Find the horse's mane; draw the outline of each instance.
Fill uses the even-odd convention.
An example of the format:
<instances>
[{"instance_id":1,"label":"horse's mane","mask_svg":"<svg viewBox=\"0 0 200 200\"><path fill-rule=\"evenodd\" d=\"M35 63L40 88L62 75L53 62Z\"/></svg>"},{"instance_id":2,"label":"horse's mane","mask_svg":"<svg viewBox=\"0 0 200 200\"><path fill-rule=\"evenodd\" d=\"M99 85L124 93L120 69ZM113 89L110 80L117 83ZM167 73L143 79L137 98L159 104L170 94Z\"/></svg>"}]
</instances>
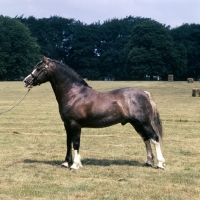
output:
<instances>
[{"instance_id":1,"label":"horse's mane","mask_svg":"<svg viewBox=\"0 0 200 200\"><path fill-rule=\"evenodd\" d=\"M60 76L64 79L65 79L68 84L71 83L71 84L75 83L81 86L81 85L88 86L89 86L79 74L77 73L71 68L63 63L60 62L56 60L50 60L56 67L56 68L58 67L61 71L60 75L58 76Z\"/></svg>"}]
</instances>

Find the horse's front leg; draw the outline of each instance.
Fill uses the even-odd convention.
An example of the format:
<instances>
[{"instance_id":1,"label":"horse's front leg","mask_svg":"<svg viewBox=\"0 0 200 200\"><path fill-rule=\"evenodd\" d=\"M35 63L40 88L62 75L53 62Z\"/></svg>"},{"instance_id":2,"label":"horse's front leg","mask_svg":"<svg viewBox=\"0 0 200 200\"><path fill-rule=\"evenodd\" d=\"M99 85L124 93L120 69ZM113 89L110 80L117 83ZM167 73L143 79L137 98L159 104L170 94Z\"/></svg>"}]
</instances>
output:
<instances>
[{"instance_id":1,"label":"horse's front leg","mask_svg":"<svg viewBox=\"0 0 200 200\"><path fill-rule=\"evenodd\" d=\"M70 169L80 169L78 168L82 167L80 152L79 153L80 144L81 128L81 127L77 122L73 121L72 121L70 125L71 130L73 134L72 133L73 137L72 139L73 143L73 147L75 152L74 156L74 160L72 166L71 165Z\"/></svg>"},{"instance_id":2,"label":"horse's front leg","mask_svg":"<svg viewBox=\"0 0 200 200\"><path fill-rule=\"evenodd\" d=\"M73 163L72 158L72 133L70 127L65 124L64 124L66 132L66 137L67 151L66 155L65 160L62 164L62 167L65 167L70 168L70 167L72 164Z\"/></svg>"}]
</instances>

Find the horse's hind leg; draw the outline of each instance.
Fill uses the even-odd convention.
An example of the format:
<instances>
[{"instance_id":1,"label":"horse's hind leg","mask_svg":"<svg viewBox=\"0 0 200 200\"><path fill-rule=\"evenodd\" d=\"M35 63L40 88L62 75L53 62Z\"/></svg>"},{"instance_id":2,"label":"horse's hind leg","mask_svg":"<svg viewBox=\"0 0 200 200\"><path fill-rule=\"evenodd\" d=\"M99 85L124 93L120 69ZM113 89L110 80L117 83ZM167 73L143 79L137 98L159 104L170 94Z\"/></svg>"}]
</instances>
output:
<instances>
[{"instance_id":1,"label":"horse's hind leg","mask_svg":"<svg viewBox=\"0 0 200 200\"><path fill-rule=\"evenodd\" d=\"M156 150L157 158L158 162L157 167L158 168L164 169L164 165L165 161L164 157L163 157L160 145L160 142L153 139L151 139L151 140L154 145Z\"/></svg>"},{"instance_id":2,"label":"horse's hind leg","mask_svg":"<svg viewBox=\"0 0 200 200\"><path fill-rule=\"evenodd\" d=\"M165 169L164 168L164 166L165 160L162 153L161 148L160 141L159 141L160 139L153 129L151 125L150 125L148 129L145 130L148 132L146 132L148 135L151 141L154 145L156 150L157 159L158 163L157 164L157 168Z\"/></svg>"},{"instance_id":3,"label":"horse's hind leg","mask_svg":"<svg viewBox=\"0 0 200 200\"><path fill-rule=\"evenodd\" d=\"M140 123L140 125L131 123L135 129L139 134L142 138L144 142L146 147L147 157L146 165L149 166L153 166L153 162L154 157L152 151L150 143L150 141L154 144L156 151L157 159L158 161L157 168L161 168L164 169L164 167L163 165L165 161L164 157L163 157L160 145L159 138L155 132L154 131L151 125L142 126Z\"/></svg>"},{"instance_id":4,"label":"horse's hind leg","mask_svg":"<svg viewBox=\"0 0 200 200\"><path fill-rule=\"evenodd\" d=\"M154 162L154 157L151 146L150 141L151 140L144 140L144 141L146 148L147 156L147 160L145 164L147 166L153 166Z\"/></svg>"}]
</instances>

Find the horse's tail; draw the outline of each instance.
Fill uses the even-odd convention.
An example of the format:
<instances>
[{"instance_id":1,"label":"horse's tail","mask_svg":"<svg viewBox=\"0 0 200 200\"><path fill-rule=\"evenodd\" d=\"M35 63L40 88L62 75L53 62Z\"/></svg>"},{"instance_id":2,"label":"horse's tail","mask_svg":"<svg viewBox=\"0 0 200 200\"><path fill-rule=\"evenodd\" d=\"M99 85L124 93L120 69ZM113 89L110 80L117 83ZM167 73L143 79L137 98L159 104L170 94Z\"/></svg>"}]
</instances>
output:
<instances>
[{"instance_id":1,"label":"horse's tail","mask_svg":"<svg viewBox=\"0 0 200 200\"><path fill-rule=\"evenodd\" d=\"M159 113L157 109L156 104L151 94L149 94L151 93L147 91L143 91L148 95L150 102L150 103L152 107L153 112L153 116L151 118L151 124L154 130L158 136L159 137L159 141L162 142L163 133L162 128L162 124Z\"/></svg>"}]
</instances>

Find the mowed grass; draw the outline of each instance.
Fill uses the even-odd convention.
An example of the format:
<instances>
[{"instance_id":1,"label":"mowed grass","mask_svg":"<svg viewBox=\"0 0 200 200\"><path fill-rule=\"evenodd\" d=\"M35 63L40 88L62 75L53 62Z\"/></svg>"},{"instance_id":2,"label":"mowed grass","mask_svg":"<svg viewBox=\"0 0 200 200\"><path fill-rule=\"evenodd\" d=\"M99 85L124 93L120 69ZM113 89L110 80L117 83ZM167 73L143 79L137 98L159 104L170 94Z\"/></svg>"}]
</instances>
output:
<instances>
[{"instance_id":1,"label":"mowed grass","mask_svg":"<svg viewBox=\"0 0 200 200\"><path fill-rule=\"evenodd\" d=\"M145 200L172 200L199 199L200 193L200 98L191 96L193 88L200 88L200 82L189 84L186 82L111 82L89 81L89 85L99 91L106 91L123 87L134 87L151 92L156 102L162 120L164 132L164 140L162 148L163 154L166 160L166 165L165 170L158 170L154 168L143 167L146 157L145 147L140 137L130 125L121 126L120 124L111 127L100 129L82 129L81 148L80 152L82 157L83 168L77 171L65 169L60 167L66 152L66 139L64 127L59 115L57 103L49 83L33 88L24 100L16 108L9 112L0 116L0 199L41 199L56 199L60 200L83 199L105 199L112 200L116 199ZM0 82L0 112L8 109L18 102L24 95L28 89L23 87L22 82Z\"/></svg>"}]
</instances>

